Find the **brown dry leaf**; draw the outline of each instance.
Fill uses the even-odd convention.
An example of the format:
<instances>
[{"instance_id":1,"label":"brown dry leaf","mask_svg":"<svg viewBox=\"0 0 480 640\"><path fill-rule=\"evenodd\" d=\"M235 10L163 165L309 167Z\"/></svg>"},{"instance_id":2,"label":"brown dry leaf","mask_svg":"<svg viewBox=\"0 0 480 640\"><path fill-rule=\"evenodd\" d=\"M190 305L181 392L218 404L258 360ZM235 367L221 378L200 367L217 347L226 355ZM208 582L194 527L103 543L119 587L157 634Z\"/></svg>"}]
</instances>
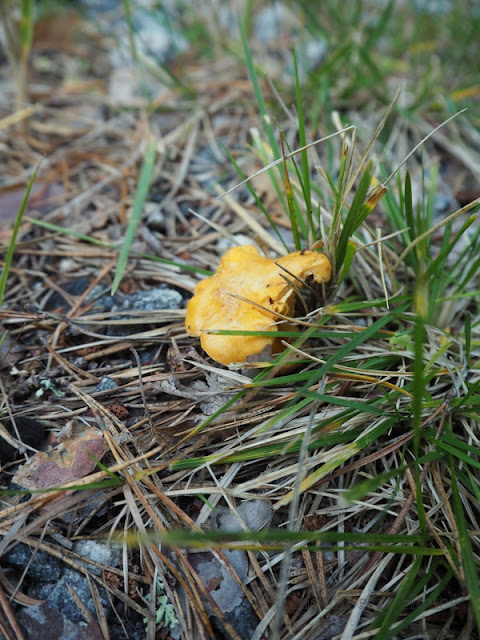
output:
<instances>
[{"instance_id":1,"label":"brown dry leaf","mask_svg":"<svg viewBox=\"0 0 480 640\"><path fill-rule=\"evenodd\" d=\"M78 50L75 46L75 32L79 23L79 17L74 11L62 13L56 13L47 17L42 18L35 23L34 44L34 48L36 52L47 50L48 51L54 50L74 53Z\"/></svg>"},{"instance_id":2,"label":"brown dry leaf","mask_svg":"<svg viewBox=\"0 0 480 640\"><path fill-rule=\"evenodd\" d=\"M30 638L38 638L47 637L51 640L60 640L67 637L71 640L83 640L87 638L90 640L101 640L103 636L97 623L95 620L90 620L86 626L71 622L70 620L59 611L45 603L41 603L33 607L26 607L20 611L19 619L26 630Z\"/></svg>"},{"instance_id":3,"label":"brown dry leaf","mask_svg":"<svg viewBox=\"0 0 480 640\"><path fill-rule=\"evenodd\" d=\"M0 242L7 244L10 239L14 222L18 214L19 209L25 194L25 186L15 188L0 190ZM54 183L45 184L39 183L32 186L30 197L26 210L27 216L33 209L39 213L47 213L54 209L62 200L64 196L64 189L60 184ZM28 229L30 223L24 223L20 230L20 235Z\"/></svg>"},{"instance_id":4,"label":"brown dry leaf","mask_svg":"<svg viewBox=\"0 0 480 640\"><path fill-rule=\"evenodd\" d=\"M95 459L100 460L108 449L102 433L98 428L88 427L80 434L75 434L49 451L37 453L25 464L18 470L13 480L18 485L27 489L44 489L62 485L81 478L92 472L96 467Z\"/></svg>"}]
</instances>

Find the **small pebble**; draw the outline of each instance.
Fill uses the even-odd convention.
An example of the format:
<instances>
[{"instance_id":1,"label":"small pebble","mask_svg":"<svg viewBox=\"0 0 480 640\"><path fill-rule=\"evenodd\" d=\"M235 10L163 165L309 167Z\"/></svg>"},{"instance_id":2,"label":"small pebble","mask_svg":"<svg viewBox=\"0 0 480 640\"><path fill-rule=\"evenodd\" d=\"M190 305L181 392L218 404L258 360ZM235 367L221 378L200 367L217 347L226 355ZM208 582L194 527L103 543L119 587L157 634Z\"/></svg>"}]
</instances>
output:
<instances>
[{"instance_id":1,"label":"small pebble","mask_svg":"<svg viewBox=\"0 0 480 640\"><path fill-rule=\"evenodd\" d=\"M103 376L100 381L94 389L94 393L115 389L119 386L117 382L108 376Z\"/></svg>"},{"instance_id":2,"label":"small pebble","mask_svg":"<svg viewBox=\"0 0 480 640\"><path fill-rule=\"evenodd\" d=\"M73 550L76 553L97 563L109 566L115 567L118 565L120 558L120 550L118 546L94 540L81 540L74 543ZM85 563L85 567L92 573L100 576L103 570L88 563Z\"/></svg>"}]
</instances>

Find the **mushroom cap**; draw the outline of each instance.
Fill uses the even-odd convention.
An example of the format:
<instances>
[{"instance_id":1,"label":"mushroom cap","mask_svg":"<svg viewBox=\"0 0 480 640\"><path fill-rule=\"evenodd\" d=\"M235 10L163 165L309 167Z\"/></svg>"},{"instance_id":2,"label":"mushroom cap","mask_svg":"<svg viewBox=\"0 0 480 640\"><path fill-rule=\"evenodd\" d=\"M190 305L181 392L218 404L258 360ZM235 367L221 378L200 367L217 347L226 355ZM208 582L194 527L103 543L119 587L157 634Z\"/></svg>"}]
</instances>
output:
<instances>
[{"instance_id":1,"label":"mushroom cap","mask_svg":"<svg viewBox=\"0 0 480 640\"><path fill-rule=\"evenodd\" d=\"M222 258L216 274L197 283L193 298L188 302L185 325L189 335L200 337L202 348L216 361L225 365L235 362L244 362L248 356L259 353L267 346L280 347L279 341L270 336L237 336L208 334L207 330L278 331L278 314L291 317L294 313L295 301L295 290L287 280L294 280L282 267L302 280L312 277L316 283L326 282L331 278L332 268L328 258L315 251L305 250L292 253L275 260L261 256L255 246L247 245L229 249ZM297 289L300 283L294 282Z\"/></svg>"}]
</instances>

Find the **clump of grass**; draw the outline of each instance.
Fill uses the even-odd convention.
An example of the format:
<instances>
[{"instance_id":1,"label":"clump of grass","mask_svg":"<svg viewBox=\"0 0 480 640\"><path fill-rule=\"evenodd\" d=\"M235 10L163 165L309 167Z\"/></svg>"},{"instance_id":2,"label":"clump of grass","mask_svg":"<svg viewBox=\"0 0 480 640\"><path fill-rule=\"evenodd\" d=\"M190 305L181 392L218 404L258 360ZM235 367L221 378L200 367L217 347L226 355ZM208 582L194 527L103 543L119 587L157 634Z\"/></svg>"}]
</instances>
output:
<instances>
[{"instance_id":1,"label":"clump of grass","mask_svg":"<svg viewBox=\"0 0 480 640\"><path fill-rule=\"evenodd\" d=\"M274 635L280 633L284 598L289 590L290 555L301 548L310 537L298 527L311 504L321 504L322 486L328 483L355 521L375 503L369 524L372 540L385 531L403 544L398 549L382 545L350 575L357 585L363 584L362 607L352 610L343 637L353 637L373 589L379 588L376 604L381 614L368 614L373 637L390 638L405 630L413 632L423 618L435 617L440 600L455 616L455 606L468 601L474 624L480 629L477 542L470 532L475 525L476 499L472 479L480 462L476 445L480 381L472 363L471 315L478 319L477 279L480 263L477 252L478 229L463 246L462 240L477 219L477 200L437 222L433 218L435 186L434 176L424 197L414 204L410 173L397 177L396 192L373 175L378 171L368 155L387 118L387 112L365 153L357 150L355 130L343 134L337 176L321 169L327 188L314 189L307 149L296 155L280 151L281 131L277 135L262 96L256 69L244 36L245 54L267 140L259 149L268 150L269 174L291 224L293 245L297 249L320 242L335 266L335 283L323 305L298 323L301 332L284 353L248 383L225 406L196 429L195 433L229 415L235 402L255 416L255 398L274 393L283 400L284 407L211 455L171 463L172 470L197 470L217 465L271 461L259 476L241 481L232 492L239 495L251 492L273 499L277 513L294 504L288 515L289 542L285 542L284 567L278 587ZM270 376L292 351L302 356L303 368L294 374ZM388 234L370 225L370 217L383 198ZM306 143L301 94L297 77L298 140L303 148ZM337 542L366 545L358 529L354 534L340 533ZM248 540L275 539L279 532L246 533ZM473 210L458 230L452 233L452 221ZM446 230L439 245L431 239L437 228ZM381 580L388 563L397 579ZM326 613L320 611L311 620L318 623ZM465 302L458 306L444 306L450 300ZM210 534L200 534L200 539L211 544ZM338 545L339 558L350 547ZM275 233L281 237L268 215L264 212ZM411 492L412 499L403 500L404 491ZM417 533L423 537L414 543L411 536ZM419 556L407 561L404 552ZM451 597L462 586L461 598ZM325 531L313 535L320 541Z\"/></svg>"},{"instance_id":2,"label":"clump of grass","mask_svg":"<svg viewBox=\"0 0 480 640\"><path fill-rule=\"evenodd\" d=\"M333 613L342 621L341 640L359 636L383 638L435 635L472 637L480 625L478 567L479 371L478 246L477 201L438 220L435 214L436 169L427 167L419 184L409 158L408 171L397 170L406 157L382 158L382 143L391 148L397 122L413 121L432 105L431 76L418 89L413 107L394 101L387 79L398 66L394 55L384 57L378 71L376 55L397 14L396 2L377 13L362 1L347 15L328 2L330 13L312 17L311 26L330 40L327 59L303 81L297 59L293 64L293 107L272 104L244 33L243 52L261 120L251 137L252 147L266 167L280 211L273 215L243 168L243 149L230 155L263 219L265 235L278 251L314 247L327 253L336 269L331 285L296 320L298 331L274 333L286 339L284 353L271 362L253 363L249 372L222 369L205 359L183 329L183 310L124 318L77 305L69 314L6 315L10 323L22 323L22 336L47 328L52 334L47 355L67 370L58 382L67 390L61 402L45 400L41 410L59 422L83 412L82 419L99 421L115 461L67 489L112 490L101 494L102 504L113 505L109 517L89 528L89 518L65 528L75 536L119 534L126 563L115 575L126 584L109 590L147 619L151 638L157 624L178 622L185 635L194 626L211 638L214 632L202 602L213 598L190 564L190 549L248 549L258 599L243 585L261 624L271 637L316 638ZM193 221L176 205L172 234L159 234L163 258L132 251L150 185L178 182L165 157L160 171L155 164L155 143L148 144L132 191L133 215L122 230L124 245L83 233L48 220L35 220L34 233L45 228L64 253L86 256L96 280L103 259L102 276L118 265L114 284L132 285L126 265L128 256L137 259L135 277L145 288L158 280L192 290L196 280L185 274L208 275L215 266L219 249L200 237ZM230 507L252 497L272 502L274 523L263 531L226 532L201 530L221 499ZM5 506L0 517L5 530L28 516L26 541L55 555L56 546L43 540L44 515L35 520L35 511L56 495L34 495L26 504ZM376 106L382 105L368 142L348 120L347 108L367 88ZM162 358L147 364L123 356L131 347L162 350ZM100 333L108 325L146 324L146 329L125 338ZM222 209L213 222L220 229L223 220L255 239L254 227L240 226ZM132 583L151 592L149 607L141 607L128 589ZM111 375L119 384L112 394L95 391L100 375ZM135 546L141 547L142 576L130 566L127 558ZM127 428L115 415L121 402L133 412ZM411 149L426 135L411 126L407 136ZM363 45L355 36L358 20L369 31ZM211 203L211 194L193 186L200 203ZM82 352L86 371L68 357ZM134 23L128 19L133 54L135 49ZM294 358L296 369L285 372L283 365ZM59 506L48 514L54 520L65 507ZM300 594L300 605L291 608L294 594ZM56 341L68 327L68 341ZM317 129L327 129L317 144ZM134 3L123 2L130 15ZM66 548L62 557L75 560ZM191 507L200 495L200 507Z\"/></svg>"}]
</instances>

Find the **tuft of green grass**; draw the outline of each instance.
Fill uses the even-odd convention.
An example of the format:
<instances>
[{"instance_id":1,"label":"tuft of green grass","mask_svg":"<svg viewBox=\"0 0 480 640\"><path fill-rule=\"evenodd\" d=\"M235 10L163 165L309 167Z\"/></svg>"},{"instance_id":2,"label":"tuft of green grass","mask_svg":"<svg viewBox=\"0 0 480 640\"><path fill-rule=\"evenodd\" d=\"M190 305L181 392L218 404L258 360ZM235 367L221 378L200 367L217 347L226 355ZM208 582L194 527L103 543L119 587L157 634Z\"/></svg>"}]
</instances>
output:
<instances>
[{"instance_id":1,"label":"tuft of green grass","mask_svg":"<svg viewBox=\"0 0 480 640\"><path fill-rule=\"evenodd\" d=\"M471 535L477 509L472 499L479 494L474 478L478 468L478 450L466 441L463 421L479 421L480 385L472 353L478 346L472 334L480 322L476 281L480 270L478 247L480 232L474 228L479 202L473 202L437 222L434 213L439 170L422 171L421 197L414 202L411 172L395 169L381 176L382 167L372 159L374 147L391 127L396 101L391 101L372 138L363 149L354 128L335 141L335 171L328 170L329 149L320 150L319 155L327 161L314 178L308 155L308 113L304 108L296 58L294 58L298 153L287 147L283 130L276 125L261 91L262 80L243 29L241 35L245 58L263 128L253 144L267 166L274 193L279 197L292 227L291 247L298 249L320 240L334 265L333 285L324 292L320 305L298 321L297 332L281 331L275 335L291 339L285 351L270 363L263 363L253 380L241 386L228 402L186 436L183 441L227 417L236 404L249 407L257 394L275 393L286 398L283 406L242 436L239 447L227 444L213 453L171 462L172 471L194 472L219 465L264 461L272 466L272 477L266 469L258 479L259 486L273 486L269 494L278 513L293 502L297 482L300 503L313 496L325 480L342 476L342 467L362 468L362 458L378 464L376 473L350 485L343 498L351 504L366 505L371 497L393 493L381 509L374 535L381 537L394 509L400 510L400 488L415 492L409 508L409 529L398 535L401 549L382 544L367 547L378 553L390 553L394 566L414 535L423 536L415 558L394 584L394 597L375 614L371 626L376 638L392 638L406 629L415 629L418 620L433 614L438 599L452 600L449 595L463 577L465 591L478 626L478 547ZM450 472L442 475L445 495L450 489L459 536L460 557L455 554L456 529L433 517L445 507L428 488L438 476L437 467ZM395 14L395 3L390 2L372 27L360 59L369 69L373 64L372 52ZM217 542L223 546L248 538L268 550L280 532L271 530L264 532L232 533L227 542L220 532ZM282 532L285 549L309 539L306 530ZM281 369L293 351L301 356L299 372L283 373ZM209 535L181 533L185 545L206 544ZM241 175L275 233L280 235L246 176ZM389 232L379 236L374 229L374 216L384 216ZM351 39L337 48L338 59L350 54L356 45ZM398 457L391 458L392 432L400 428ZM344 551L351 538L344 532L335 539L337 551ZM453 221L473 210L455 231ZM374 96L384 101L388 92L378 91ZM446 302L467 301L460 309ZM333 12L332 20L342 23L342 15ZM439 242L434 237L435 231L445 230ZM282 479L281 489L269 478ZM373 81L381 88L381 78L376 74ZM297 463L303 450L306 464ZM359 544L361 534L354 534L352 540ZM320 542L325 532L315 532ZM313 415L311 430L305 427Z\"/></svg>"},{"instance_id":2,"label":"tuft of green grass","mask_svg":"<svg viewBox=\"0 0 480 640\"><path fill-rule=\"evenodd\" d=\"M304 80L304 92L309 98L309 107L324 126L328 125L329 111L324 109L327 91L329 100L343 103L355 103L360 95L368 91L370 102L379 107L388 104L392 82L402 79L412 99L400 110L406 117L414 119L432 111L439 113L441 119L467 105L472 121L478 122L478 74L480 70L475 42L480 22L480 15L467 0L454 0L448 3L401 3L391 0L383 5L365 0L352 3L346 10L335 0L327 0L318 11L308 0L295 0L294 6L310 37L318 39L324 43L325 53L317 65L311 69Z\"/></svg>"}]
</instances>

